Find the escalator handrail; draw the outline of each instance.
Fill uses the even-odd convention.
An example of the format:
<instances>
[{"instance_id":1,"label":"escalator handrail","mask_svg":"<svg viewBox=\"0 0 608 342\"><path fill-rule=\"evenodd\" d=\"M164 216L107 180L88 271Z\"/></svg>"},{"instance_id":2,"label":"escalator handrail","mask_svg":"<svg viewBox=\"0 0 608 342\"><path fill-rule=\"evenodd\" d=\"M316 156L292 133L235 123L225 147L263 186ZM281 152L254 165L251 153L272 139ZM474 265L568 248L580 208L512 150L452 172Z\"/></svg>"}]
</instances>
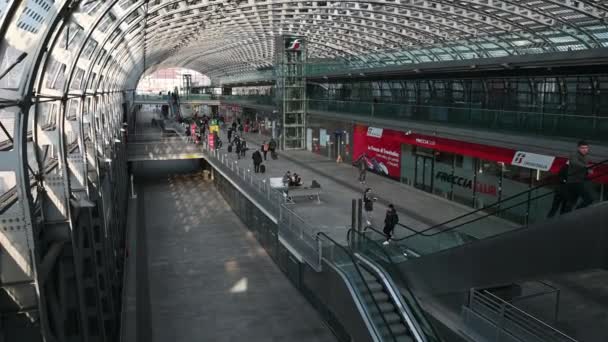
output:
<instances>
[{"instance_id":1,"label":"escalator handrail","mask_svg":"<svg viewBox=\"0 0 608 342\"><path fill-rule=\"evenodd\" d=\"M541 184L534 187L516 194L500 200L488 205L458 216L441 223L433 225L422 230L416 230L408 226L398 222L396 225L415 233L400 239L392 239L398 241L413 237L418 235L429 236L433 236L443 232L448 231L461 226L470 222L474 222L480 218L477 218L458 225L445 230L441 230L431 234L426 234L426 232L445 226L449 223L459 220L468 216L474 215L478 213L506 202L518 197L528 194L543 187L547 186L547 184ZM591 165L585 168L585 172L601 165L608 164L608 159ZM608 175L608 172L600 175L594 175L588 179L593 179ZM499 212L507 209L500 209L497 211L481 217L482 218L494 215ZM544 194L543 196L549 194L553 194L555 191ZM575 175L576 173L567 175L570 176Z\"/></svg>"},{"instance_id":2,"label":"escalator handrail","mask_svg":"<svg viewBox=\"0 0 608 342\"><path fill-rule=\"evenodd\" d=\"M316 235L318 240L324 239L330 242L335 246L342 250L351 260L354 266L357 273L362 280L366 290L367 291L383 322L387 328L393 341L396 341L394 334L382 312L376 300L373 296L373 294L367 283L365 279L355 258L351 251L343 246L337 242L324 232L318 232ZM381 331L376 331L377 334L381 336ZM369 319L372 320L371 313L369 315ZM364 298L361 298L361 301L365 302ZM375 325L372 321L372 325L375 326ZM361 303L364 305L365 307L365 303Z\"/></svg>"},{"instance_id":3,"label":"escalator handrail","mask_svg":"<svg viewBox=\"0 0 608 342\"><path fill-rule=\"evenodd\" d=\"M410 299L413 303L407 302L407 305L416 307L418 312L420 312L420 317L424 322L423 326L427 327L431 330L430 332L434 341L440 341L439 335L436 331L434 327L428 320L425 313L420 304L416 298L410 290L410 288L406 286L403 289L408 292ZM366 240L370 243L376 246L378 250L380 250L389 262L390 266L396 269L395 262L385 248L376 241L371 239L360 232L356 230L351 228L347 233L347 242L351 245L352 236L355 235ZM408 284L403 277L403 274L397 270L396 272L403 284ZM423 331L428 329L420 327ZM427 332L424 336L428 337Z\"/></svg>"}]
</instances>

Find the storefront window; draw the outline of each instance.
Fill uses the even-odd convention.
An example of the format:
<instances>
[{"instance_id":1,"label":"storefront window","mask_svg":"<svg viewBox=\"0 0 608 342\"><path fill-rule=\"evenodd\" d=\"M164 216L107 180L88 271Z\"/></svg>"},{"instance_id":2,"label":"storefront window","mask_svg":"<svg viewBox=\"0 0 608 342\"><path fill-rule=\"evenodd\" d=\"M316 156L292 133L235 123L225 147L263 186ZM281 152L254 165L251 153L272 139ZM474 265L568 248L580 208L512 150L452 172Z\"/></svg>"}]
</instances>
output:
<instances>
[{"instance_id":1,"label":"storefront window","mask_svg":"<svg viewBox=\"0 0 608 342\"><path fill-rule=\"evenodd\" d=\"M442 180L445 178L450 179L453 177L454 167L454 160L455 155L451 153L439 152L435 153L434 183L434 187L433 192L436 194L449 199L452 199L453 186L454 186L453 182L447 182Z\"/></svg>"},{"instance_id":2,"label":"storefront window","mask_svg":"<svg viewBox=\"0 0 608 342\"><path fill-rule=\"evenodd\" d=\"M415 174L415 156L413 150L414 146L405 144L401 144L401 182L409 185L413 185Z\"/></svg>"},{"instance_id":3,"label":"storefront window","mask_svg":"<svg viewBox=\"0 0 608 342\"><path fill-rule=\"evenodd\" d=\"M498 201L500 193L499 192L501 181L503 163L497 163L497 162L478 159L478 163L476 179L474 183L475 199L476 207L479 208L490 205Z\"/></svg>"},{"instance_id":4,"label":"storefront window","mask_svg":"<svg viewBox=\"0 0 608 342\"><path fill-rule=\"evenodd\" d=\"M461 156L455 156L455 162L454 175L451 180L453 183L453 200L469 206L473 206L474 193L472 184L475 176L475 159L471 157Z\"/></svg>"}]
</instances>

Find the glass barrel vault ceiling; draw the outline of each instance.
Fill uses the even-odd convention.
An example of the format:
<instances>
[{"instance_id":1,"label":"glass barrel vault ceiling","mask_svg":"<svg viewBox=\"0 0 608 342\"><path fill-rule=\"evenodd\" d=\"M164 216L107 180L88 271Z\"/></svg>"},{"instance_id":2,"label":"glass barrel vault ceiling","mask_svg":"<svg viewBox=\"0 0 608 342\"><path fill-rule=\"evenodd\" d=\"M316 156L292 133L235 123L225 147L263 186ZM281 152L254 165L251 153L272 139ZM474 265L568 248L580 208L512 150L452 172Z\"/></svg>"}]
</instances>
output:
<instances>
[{"instance_id":1,"label":"glass barrel vault ceiling","mask_svg":"<svg viewBox=\"0 0 608 342\"><path fill-rule=\"evenodd\" d=\"M582 50L608 46L608 3L603 0L525 0L511 1L489 0L463 1L444 0L314 1L201 0L175 1L160 0L140 1L127 0L113 1L82 0L78 1L30 0L26 1L0 1L4 37L1 64L3 69L11 66L24 51L29 55L0 81L1 88L18 88L39 44L49 35L57 39L47 66L45 87L59 90L67 80L73 90L131 88L144 71L150 72L166 66L182 66L202 72L214 79L233 76L270 67L273 59L273 36L284 33L306 36L309 41L309 59L314 60L342 60L353 66L368 67L424 62L457 60L562 51ZM62 22L53 33L45 30L58 16Z\"/></svg>"}]
</instances>

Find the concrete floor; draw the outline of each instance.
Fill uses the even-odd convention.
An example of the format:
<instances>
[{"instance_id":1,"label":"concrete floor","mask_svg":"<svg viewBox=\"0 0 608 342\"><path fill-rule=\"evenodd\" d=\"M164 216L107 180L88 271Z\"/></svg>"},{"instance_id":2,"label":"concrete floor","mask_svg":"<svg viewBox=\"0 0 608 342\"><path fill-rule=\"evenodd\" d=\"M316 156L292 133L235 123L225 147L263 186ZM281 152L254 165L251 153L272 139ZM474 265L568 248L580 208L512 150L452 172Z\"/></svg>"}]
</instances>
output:
<instances>
[{"instance_id":1,"label":"concrete floor","mask_svg":"<svg viewBox=\"0 0 608 342\"><path fill-rule=\"evenodd\" d=\"M149 324L140 331L138 340L144 341L142 334L149 334L147 341L164 342L225 341L335 341L334 337L311 306L290 283L212 185L202 180L202 174L189 174L146 180L140 187L138 202L141 212L138 228L144 230L144 241L138 241L138 252L147 252L147 277L141 276L142 270L138 269L138 286L149 284ZM138 321L144 324L147 320L144 311ZM138 308L145 308L145 303L138 303Z\"/></svg>"}]
</instances>

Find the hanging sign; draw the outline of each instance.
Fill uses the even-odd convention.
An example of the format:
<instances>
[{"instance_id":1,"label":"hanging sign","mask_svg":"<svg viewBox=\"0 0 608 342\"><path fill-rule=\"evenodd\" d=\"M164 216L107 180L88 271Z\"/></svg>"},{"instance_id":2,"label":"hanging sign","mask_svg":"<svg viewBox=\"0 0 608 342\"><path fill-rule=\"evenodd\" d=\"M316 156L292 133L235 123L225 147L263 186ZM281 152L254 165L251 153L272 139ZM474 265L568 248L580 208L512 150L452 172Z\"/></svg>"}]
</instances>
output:
<instances>
[{"instance_id":1,"label":"hanging sign","mask_svg":"<svg viewBox=\"0 0 608 342\"><path fill-rule=\"evenodd\" d=\"M522 151L517 151L514 156L511 164L514 165L537 170L546 171L550 170L555 158L554 156L550 156L538 154Z\"/></svg>"}]
</instances>

